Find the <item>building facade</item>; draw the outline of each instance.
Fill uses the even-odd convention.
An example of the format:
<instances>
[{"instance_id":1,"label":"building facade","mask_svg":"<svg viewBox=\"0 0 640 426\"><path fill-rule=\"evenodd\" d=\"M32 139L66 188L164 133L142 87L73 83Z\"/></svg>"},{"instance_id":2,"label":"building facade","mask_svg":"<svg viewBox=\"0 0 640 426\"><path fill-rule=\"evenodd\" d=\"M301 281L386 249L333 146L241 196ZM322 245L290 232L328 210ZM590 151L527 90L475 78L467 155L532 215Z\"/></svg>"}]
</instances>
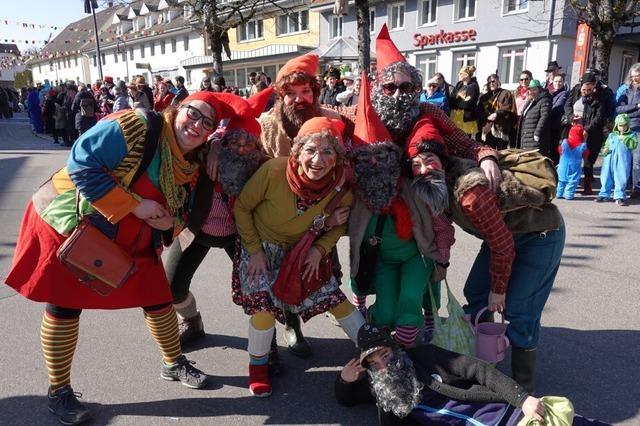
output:
<instances>
[{"instance_id":1,"label":"building facade","mask_svg":"<svg viewBox=\"0 0 640 426\"><path fill-rule=\"evenodd\" d=\"M16 73L24 71L26 67L20 63L19 59L21 55L19 50L16 44L0 43L0 87L13 87Z\"/></svg>"},{"instance_id":2,"label":"building facade","mask_svg":"<svg viewBox=\"0 0 640 426\"><path fill-rule=\"evenodd\" d=\"M449 82L456 82L458 72L463 65L473 65L477 67L476 76L482 85L491 73L498 73L504 88L514 89L517 85L521 70L529 69L536 78L543 80L548 61L556 60L563 68L570 82L577 23L564 0L546 0L542 1L518 0L391 0L370 2L370 31L373 41L384 22L388 26L391 37L410 63L418 68L427 79L437 72L441 72ZM354 7L350 5L347 16L337 16L333 14L333 1L317 1L312 8L320 14L320 47L326 46L339 37L357 37L357 26ZM629 39L621 39L613 49L609 73L611 86L619 84L630 64L638 61L638 45Z\"/></svg>"}]
</instances>

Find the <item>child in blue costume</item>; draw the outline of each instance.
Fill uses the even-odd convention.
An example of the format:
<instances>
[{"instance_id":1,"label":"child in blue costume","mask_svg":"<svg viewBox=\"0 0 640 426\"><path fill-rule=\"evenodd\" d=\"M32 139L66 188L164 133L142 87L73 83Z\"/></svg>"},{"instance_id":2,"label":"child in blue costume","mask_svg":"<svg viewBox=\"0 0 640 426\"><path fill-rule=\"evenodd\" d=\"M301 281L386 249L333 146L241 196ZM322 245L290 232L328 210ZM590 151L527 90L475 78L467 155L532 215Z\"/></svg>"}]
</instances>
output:
<instances>
[{"instance_id":1,"label":"child in blue costume","mask_svg":"<svg viewBox=\"0 0 640 426\"><path fill-rule=\"evenodd\" d=\"M589 152L586 142L584 140L584 128L580 125L573 125L570 130L567 139L563 140L561 144L558 148L560 154L560 158L557 170L558 176L558 181L556 197L571 200L573 199L579 182L582 170L582 158L588 158Z\"/></svg>"},{"instance_id":2,"label":"child in blue costume","mask_svg":"<svg viewBox=\"0 0 640 426\"><path fill-rule=\"evenodd\" d=\"M598 196L595 201L599 202L610 200L612 191L617 204L621 206L627 206L625 191L632 165L632 152L638 145L637 134L630 129L630 117L626 114L619 114L615 120L615 129L609 135L603 148L604 159L602 165L600 178L601 180L601 189Z\"/></svg>"}]
</instances>

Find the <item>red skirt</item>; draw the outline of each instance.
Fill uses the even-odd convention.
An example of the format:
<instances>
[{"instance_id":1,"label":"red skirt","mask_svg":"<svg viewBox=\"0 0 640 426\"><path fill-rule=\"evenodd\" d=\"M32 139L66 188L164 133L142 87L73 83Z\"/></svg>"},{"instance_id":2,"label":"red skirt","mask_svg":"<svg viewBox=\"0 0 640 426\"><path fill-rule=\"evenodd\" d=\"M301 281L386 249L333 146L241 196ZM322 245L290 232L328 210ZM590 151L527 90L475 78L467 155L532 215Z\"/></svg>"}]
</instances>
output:
<instances>
[{"instance_id":1,"label":"red skirt","mask_svg":"<svg viewBox=\"0 0 640 426\"><path fill-rule=\"evenodd\" d=\"M11 269L5 282L25 297L33 301L50 303L60 307L82 309L115 309L150 306L171 303L172 297L168 280L162 264L153 247L152 238L152 228L131 213L120 221L115 241L134 257L138 269L124 285L107 296L101 296L79 281L56 257L56 252L66 238L57 232L39 216L31 202L27 206L21 226ZM145 174L132 189L142 197L164 203L164 197L151 183Z\"/></svg>"}]
</instances>

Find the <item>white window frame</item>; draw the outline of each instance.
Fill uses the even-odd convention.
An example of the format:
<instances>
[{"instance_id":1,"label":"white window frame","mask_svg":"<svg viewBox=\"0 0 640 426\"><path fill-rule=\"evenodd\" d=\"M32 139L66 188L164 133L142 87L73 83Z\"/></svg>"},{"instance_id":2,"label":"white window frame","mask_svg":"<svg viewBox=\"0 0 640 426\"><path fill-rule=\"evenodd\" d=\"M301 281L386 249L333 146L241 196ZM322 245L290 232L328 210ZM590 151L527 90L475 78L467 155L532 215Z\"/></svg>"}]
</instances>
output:
<instances>
[{"instance_id":1,"label":"white window frame","mask_svg":"<svg viewBox=\"0 0 640 426\"><path fill-rule=\"evenodd\" d=\"M193 14L194 13L194 9L192 5L188 4L184 4L183 7L183 15L185 19L189 19Z\"/></svg>"},{"instance_id":2,"label":"white window frame","mask_svg":"<svg viewBox=\"0 0 640 426\"><path fill-rule=\"evenodd\" d=\"M475 20L476 15L477 11L477 0L459 0L455 0L454 7L453 22L458 22L471 21ZM467 2L465 8L466 12L464 17L458 19L459 11L461 8L460 3L463 1ZM469 4L473 1L474 3L474 12L473 16L468 16L469 10Z\"/></svg>"},{"instance_id":3,"label":"white window frame","mask_svg":"<svg viewBox=\"0 0 640 426\"><path fill-rule=\"evenodd\" d=\"M422 75L423 79L423 86L427 87L426 86L427 81L438 71L438 54L435 50L432 51L416 54L416 67ZM420 63L422 59L426 59L426 68L423 73L423 70ZM430 65L433 65L434 71L431 75L428 75L428 70Z\"/></svg>"},{"instance_id":4,"label":"white window frame","mask_svg":"<svg viewBox=\"0 0 640 426\"><path fill-rule=\"evenodd\" d=\"M375 7L371 7L369 8L369 12L370 24L369 22L370 28L370 32L371 34L375 34L376 30L375 27L376 9Z\"/></svg>"},{"instance_id":5,"label":"white window frame","mask_svg":"<svg viewBox=\"0 0 640 426\"><path fill-rule=\"evenodd\" d=\"M620 74L620 81L619 79L620 85L625 84L627 79L630 67L637 61L635 60L636 56L632 51L623 50L622 55ZM629 65L628 67L625 67L625 62L628 61Z\"/></svg>"},{"instance_id":6,"label":"white window frame","mask_svg":"<svg viewBox=\"0 0 640 426\"><path fill-rule=\"evenodd\" d=\"M150 14L145 17L145 29L147 29L153 26L153 18L152 14Z\"/></svg>"},{"instance_id":7,"label":"white window frame","mask_svg":"<svg viewBox=\"0 0 640 426\"><path fill-rule=\"evenodd\" d=\"M331 40L342 36L343 32L343 25L344 23L343 18L344 17L340 16L331 15L329 21L329 39ZM338 23L336 29L335 31L334 29L334 23L336 22Z\"/></svg>"},{"instance_id":8,"label":"white window frame","mask_svg":"<svg viewBox=\"0 0 640 426\"><path fill-rule=\"evenodd\" d=\"M387 24L390 31L400 31L405 29L405 22L406 6L405 2L397 2L388 5L387 12ZM398 8L398 24L403 24L395 27L393 21L392 23L393 10L394 8ZM400 7L402 12L400 14Z\"/></svg>"},{"instance_id":9,"label":"white window frame","mask_svg":"<svg viewBox=\"0 0 640 426\"><path fill-rule=\"evenodd\" d=\"M508 10L509 6L510 0L503 0L502 11L502 16L513 15L524 13L527 13L529 10L529 2L532 0L515 0L516 4L515 3L516 8L512 10ZM526 3L523 7L522 3Z\"/></svg>"},{"instance_id":10,"label":"white window frame","mask_svg":"<svg viewBox=\"0 0 640 426\"><path fill-rule=\"evenodd\" d=\"M303 33L309 32L309 9L300 10L278 16L276 24L277 28L277 37L286 36ZM290 31L290 27L294 19L297 20L298 27L298 31ZM287 23L285 31L283 31L281 24L281 18L286 16L290 17L284 21ZM302 17L305 12L307 16L306 21L306 28L302 28L303 21Z\"/></svg>"},{"instance_id":11,"label":"white window frame","mask_svg":"<svg viewBox=\"0 0 640 426\"><path fill-rule=\"evenodd\" d=\"M429 27L437 25L437 18L438 0L419 0L418 2L417 25L416 23L417 28ZM423 17L424 19L423 12L424 9L423 4L425 3L435 4L435 7L432 6L429 8L430 12L433 11L433 16L430 16L431 20L423 24Z\"/></svg>"},{"instance_id":12,"label":"white window frame","mask_svg":"<svg viewBox=\"0 0 640 426\"><path fill-rule=\"evenodd\" d=\"M521 75L521 71L525 69L527 50L526 45L514 45L510 46L499 46L498 55L498 74L500 78L500 82L505 85L509 85L516 86L519 82L519 76ZM506 74L502 75L503 62L510 58L510 69L506 69ZM519 70L515 65L516 59L520 55L522 58L522 65Z\"/></svg>"},{"instance_id":13,"label":"white window frame","mask_svg":"<svg viewBox=\"0 0 640 426\"><path fill-rule=\"evenodd\" d=\"M237 35L237 39L238 43L253 42L251 41L262 40L264 37L264 25L262 19L253 19L237 26L236 29ZM249 38L249 26L254 25L254 38ZM242 31L244 31L245 38L241 38ZM241 26L245 27L241 31Z\"/></svg>"},{"instance_id":14,"label":"white window frame","mask_svg":"<svg viewBox=\"0 0 640 426\"><path fill-rule=\"evenodd\" d=\"M453 68L452 75L452 79L457 79L458 73L463 66L469 64L468 60L469 56L473 55L473 65L477 67L477 58L478 60L477 53L478 53L477 49L467 49L463 50L457 50L453 51L453 56L452 60ZM464 54L464 57L468 59L463 63L458 64L456 57L460 56Z\"/></svg>"}]
</instances>

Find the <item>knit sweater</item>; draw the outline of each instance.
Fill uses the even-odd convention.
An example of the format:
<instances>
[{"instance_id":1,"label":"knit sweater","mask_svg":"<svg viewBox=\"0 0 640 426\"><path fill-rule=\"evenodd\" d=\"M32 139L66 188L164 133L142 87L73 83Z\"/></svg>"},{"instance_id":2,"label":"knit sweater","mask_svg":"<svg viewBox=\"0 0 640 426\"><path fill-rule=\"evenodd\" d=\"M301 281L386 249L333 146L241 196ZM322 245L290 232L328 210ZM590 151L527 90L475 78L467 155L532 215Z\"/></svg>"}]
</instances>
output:
<instances>
[{"instance_id":1,"label":"knit sweater","mask_svg":"<svg viewBox=\"0 0 640 426\"><path fill-rule=\"evenodd\" d=\"M301 215L297 214L297 197L290 188L286 178L287 157L280 157L267 161L248 181L236 201L234 210L236 225L243 244L249 254L254 254L261 250L261 242L267 242L275 244L290 245L297 243L312 225L314 217L322 213L324 209L335 195L334 191L314 205L310 207ZM347 227L345 223L326 232L316 240L314 244L321 247L328 254L341 236L345 234ZM353 200L351 190L341 199L340 206L350 206Z\"/></svg>"}]
</instances>

